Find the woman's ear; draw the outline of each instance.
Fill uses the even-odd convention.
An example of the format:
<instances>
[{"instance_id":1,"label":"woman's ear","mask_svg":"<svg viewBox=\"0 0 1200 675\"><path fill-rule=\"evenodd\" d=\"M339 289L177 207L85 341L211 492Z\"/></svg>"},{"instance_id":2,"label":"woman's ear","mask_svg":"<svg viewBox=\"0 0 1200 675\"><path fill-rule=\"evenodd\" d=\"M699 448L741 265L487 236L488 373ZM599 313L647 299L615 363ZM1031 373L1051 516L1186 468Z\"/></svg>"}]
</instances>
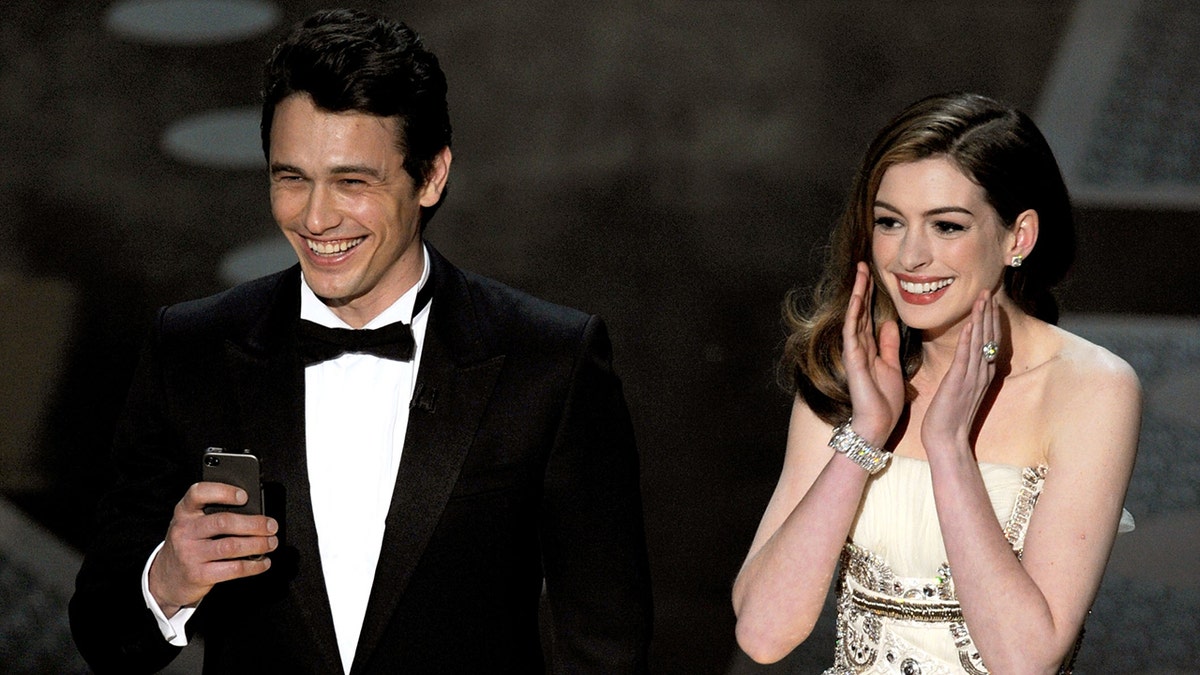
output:
<instances>
[{"instance_id":1,"label":"woman's ear","mask_svg":"<svg viewBox=\"0 0 1200 675\"><path fill-rule=\"evenodd\" d=\"M1008 232L1008 256L1009 264L1014 267L1019 267L1034 249L1037 241L1039 229L1039 220L1037 212L1031 209L1019 214L1015 220L1013 228Z\"/></svg>"}]
</instances>

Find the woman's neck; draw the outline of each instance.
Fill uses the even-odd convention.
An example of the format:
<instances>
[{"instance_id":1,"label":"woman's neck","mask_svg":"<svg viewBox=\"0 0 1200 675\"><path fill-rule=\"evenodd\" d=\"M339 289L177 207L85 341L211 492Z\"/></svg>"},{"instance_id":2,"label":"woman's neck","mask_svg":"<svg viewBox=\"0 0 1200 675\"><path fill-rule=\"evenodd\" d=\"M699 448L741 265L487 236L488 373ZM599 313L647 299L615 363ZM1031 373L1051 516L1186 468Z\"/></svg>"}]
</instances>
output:
<instances>
[{"instance_id":1,"label":"woman's neck","mask_svg":"<svg viewBox=\"0 0 1200 675\"><path fill-rule=\"evenodd\" d=\"M1029 356L1021 346L1028 343L1028 335L1033 326L1042 322L1026 314L1002 293L995 296L1000 310L1001 333L996 340L1000 347L1000 363L1005 365L999 375L1007 374L1015 353L1019 358ZM963 320L960 324L932 335L930 331L923 331L921 348L922 352L919 372L924 380L933 382L936 387L953 361L961 333L969 324L968 320Z\"/></svg>"}]
</instances>

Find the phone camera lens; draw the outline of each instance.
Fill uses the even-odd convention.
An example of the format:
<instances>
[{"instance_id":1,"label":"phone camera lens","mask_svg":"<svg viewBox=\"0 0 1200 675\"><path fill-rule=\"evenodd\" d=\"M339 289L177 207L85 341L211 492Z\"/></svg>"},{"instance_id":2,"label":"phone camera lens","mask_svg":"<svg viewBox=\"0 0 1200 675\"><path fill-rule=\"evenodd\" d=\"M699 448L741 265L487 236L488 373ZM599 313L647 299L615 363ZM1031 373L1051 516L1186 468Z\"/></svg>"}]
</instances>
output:
<instances>
[{"instance_id":1,"label":"phone camera lens","mask_svg":"<svg viewBox=\"0 0 1200 675\"><path fill-rule=\"evenodd\" d=\"M220 463L220 459L215 456L209 455L204 458L204 462L206 466L213 467L217 467Z\"/></svg>"}]
</instances>

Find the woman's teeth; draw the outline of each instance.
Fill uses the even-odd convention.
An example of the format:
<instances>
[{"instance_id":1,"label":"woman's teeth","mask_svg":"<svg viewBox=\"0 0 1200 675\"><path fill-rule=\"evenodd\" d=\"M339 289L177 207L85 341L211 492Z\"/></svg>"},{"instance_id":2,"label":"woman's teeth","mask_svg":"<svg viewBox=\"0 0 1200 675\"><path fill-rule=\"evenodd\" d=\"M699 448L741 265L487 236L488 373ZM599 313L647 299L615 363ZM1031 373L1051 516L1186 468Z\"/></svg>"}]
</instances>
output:
<instances>
[{"instance_id":1,"label":"woman's teeth","mask_svg":"<svg viewBox=\"0 0 1200 675\"><path fill-rule=\"evenodd\" d=\"M941 289L951 284L954 279L943 279L933 282L917 283L900 280L899 284L901 289L909 293L918 295L931 293Z\"/></svg>"}]
</instances>

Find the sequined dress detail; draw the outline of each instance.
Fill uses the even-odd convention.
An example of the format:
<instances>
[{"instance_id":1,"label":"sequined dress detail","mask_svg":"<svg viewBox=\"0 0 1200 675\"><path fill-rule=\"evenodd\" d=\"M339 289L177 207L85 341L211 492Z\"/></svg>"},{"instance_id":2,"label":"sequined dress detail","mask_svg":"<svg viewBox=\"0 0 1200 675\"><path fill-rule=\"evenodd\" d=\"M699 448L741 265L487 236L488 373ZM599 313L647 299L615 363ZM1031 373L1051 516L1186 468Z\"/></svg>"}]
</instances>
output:
<instances>
[{"instance_id":1,"label":"sequined dress detail","mask_svg":"<svg viewBox=\"0 0 1200 675\"><path fill-rule=\"evenodd\" d=\"M928 462L897 455L889 468L871 479L842 554L837 602L837 644L834 664L824 675L984 675L988 673L964 624L937 517ZM980 469L994 512L1017 556L1021 555L1029 521L1043 485L1048 468L980 463Z\"/></svg>"}]
</instances>

